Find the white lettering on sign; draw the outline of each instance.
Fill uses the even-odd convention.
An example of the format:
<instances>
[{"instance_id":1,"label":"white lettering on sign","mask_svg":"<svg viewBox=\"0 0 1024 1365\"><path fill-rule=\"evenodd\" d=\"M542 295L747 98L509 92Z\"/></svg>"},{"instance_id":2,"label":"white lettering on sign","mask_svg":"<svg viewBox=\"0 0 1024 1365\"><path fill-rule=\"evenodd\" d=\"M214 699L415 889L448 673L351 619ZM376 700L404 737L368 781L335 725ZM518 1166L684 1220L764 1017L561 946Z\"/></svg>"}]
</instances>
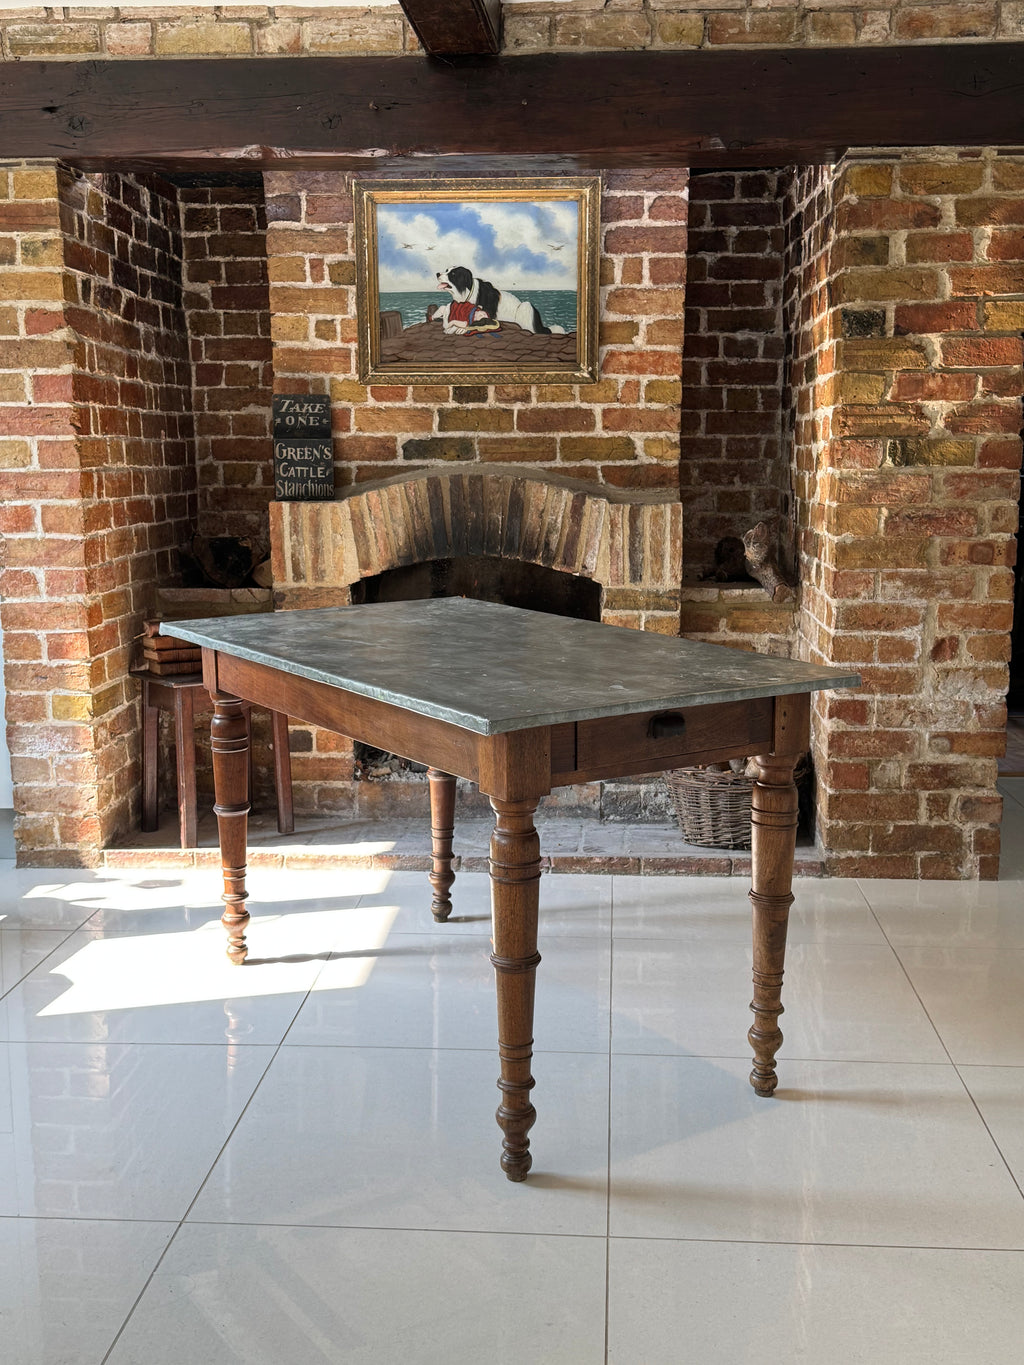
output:
<instances>
[{"instance_id":1,"label":"white lettering on sign","mask_svg":"<svg viewBox=\"0 0 1024 1365\"><path fill-rule=\"evenodd\" d=\"M330 439L304 441L285 438L274 441L275 497L280 500L297 499L301 500L332 499L334 495L333 445Z\"/></svg>"},{"instance_id":2,"label":"white lettering on sign","mask_svg":"<svg viewBox=\"0 0 1024 1365\"><path fill-rule=\"evenodd\" d=\"M302 429L319 430L325 434L329 433L331 418L328 398L276 395L273 401L273 415L275 434L280 435L285 431Z\"/></svg>"},{"instance_id":3,"label":"white lettering on sign","mask_svg":"<svg viewBox=\"0 0 1024 1365\"><path fill-rule=\"evenodd\" d=\"M301 481L278 477L275 481L275 496L276 500L301 499L309 500L316 499L332 499L334 494L333 481L310 481L304 478Z\"/></svg>"}]
</instances>

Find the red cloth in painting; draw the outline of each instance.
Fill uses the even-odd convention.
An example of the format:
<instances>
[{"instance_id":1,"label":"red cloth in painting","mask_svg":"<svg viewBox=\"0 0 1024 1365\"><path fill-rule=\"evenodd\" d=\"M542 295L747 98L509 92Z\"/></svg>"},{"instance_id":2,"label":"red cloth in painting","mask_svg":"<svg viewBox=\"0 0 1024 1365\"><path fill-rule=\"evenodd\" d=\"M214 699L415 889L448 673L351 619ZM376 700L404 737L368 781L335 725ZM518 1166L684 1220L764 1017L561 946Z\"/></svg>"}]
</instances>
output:
<instances>
[{"instance_id":1,"label":"red cloth in painting","mask_svg":"<svg viewBox=\"0 0 1024 1365\"><path fill-rule=\"evenodd\" d=\"M477 306L466 299L466 301L452 301L448 306L449 321L469 323Z\"/></svg>"}]
</instances>

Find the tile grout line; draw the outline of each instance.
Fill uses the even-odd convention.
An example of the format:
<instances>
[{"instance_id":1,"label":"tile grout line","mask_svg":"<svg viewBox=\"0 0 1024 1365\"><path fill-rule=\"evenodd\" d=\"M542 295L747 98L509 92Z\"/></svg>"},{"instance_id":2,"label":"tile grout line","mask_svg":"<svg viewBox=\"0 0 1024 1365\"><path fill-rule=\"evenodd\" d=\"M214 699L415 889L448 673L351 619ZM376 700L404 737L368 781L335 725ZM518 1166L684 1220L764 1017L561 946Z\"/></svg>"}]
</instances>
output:
<instances>
[{"instance_id":1,"label":"tile grout line","mask_svg":"<svg viewBox=\"0 0 1024 1365\"><path fill-rule=\"evenodd\" d=\"M951 1059L951 1063L966 1094L979 1119L997 1151L1011 1179L1021 1195L1024 1199L1024 1188L1015 1173L983 1114L962 1073L959 1065Z\"/></svg>"},{"instance_id":2,"label":"tile grout line","mask_svg":"<svg viewBox=\"0 0 1024 1365\"><path fill-rule=\"evenodd\" d=\"M324 963L302 998L251 1093L231 1127L172 1234L103 1356L99 1365L106 1365L150 1285L201 1195L231 1140L264 1082L271 1067L282 1049L285 1040L299 1013L306 1003L326 963Z\"/></svg>"},{"instance_id":3,"label":"tile grout line","mask_svg":"<svg viewBox=\"0 0 1024 1365\"><path fill-rule=\"evenodd\" d=\"M612 1056L613 1000L615 961L614 925L615 921L615 887L616 879L613 874L609 880L609 931L608 935L609 953L608 1020L608 1102L606 1148L606 1201L605 1240L605 1302L604 1325L604 1364L608 1365L610 1341L610 1210L611 1175L612 1115Z\"/></svg>"},{"instance_id":4,"label":"tile grout line","mask_svg":"<svg viewBox=\"0 0 1024 1365\"><path fill-rule=\"evenodd\" d=\"M1016 1176L968 1086L955 1060L952 1056L936 1024L918 991L896 947L891 942L871 903L858 880L858 885L880 930L891 949L912 991L934 1032L971 1105L1000 1158L1010 1178L1024 1199L1024 1189Z\"/></svg>"}]
</instances>

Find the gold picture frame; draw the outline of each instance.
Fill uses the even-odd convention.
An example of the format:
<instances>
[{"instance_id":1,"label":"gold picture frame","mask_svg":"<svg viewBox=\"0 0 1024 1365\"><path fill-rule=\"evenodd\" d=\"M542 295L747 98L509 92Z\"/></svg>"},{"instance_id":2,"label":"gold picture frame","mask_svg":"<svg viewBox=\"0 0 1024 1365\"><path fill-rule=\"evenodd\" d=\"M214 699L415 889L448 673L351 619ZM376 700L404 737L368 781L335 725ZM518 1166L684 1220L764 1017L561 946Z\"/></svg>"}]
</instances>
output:
<instances>
[{"instance_id":1,"label":"gold picture frame","mask_svg":"<svg viewBox=\"0 0 1024 1365\"><path fill-rule=\"evenodd\" d=\"M574 177L360 181L353 184L357 283L358 370L361 381L387 383L542 383L595 382L598 376L598 321L600 176Z\"/></svg>"}]
</instances>

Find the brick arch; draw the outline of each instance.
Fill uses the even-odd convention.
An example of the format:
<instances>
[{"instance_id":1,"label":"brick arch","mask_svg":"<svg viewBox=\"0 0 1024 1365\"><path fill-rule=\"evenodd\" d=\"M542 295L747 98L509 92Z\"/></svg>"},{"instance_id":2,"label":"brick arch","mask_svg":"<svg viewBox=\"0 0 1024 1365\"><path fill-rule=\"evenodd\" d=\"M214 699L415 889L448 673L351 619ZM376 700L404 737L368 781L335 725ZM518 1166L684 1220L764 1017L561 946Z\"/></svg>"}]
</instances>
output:
<instances>
[{"instance_id":1,"label":"brick arch","mask_svg":"<svg viewBox=\"0 0 1024 1365\"><path fill-rule=\"evenodd\" d=\"M439 558L488 555L520 560L598 581L602 590L602 620L675 634L678 630L682 526L680 503L664 491L630 492L575 480L525 473L519 469L495 466L480 470L424 471L358 487L337 501L320 503L275 503L271 509L275 602L290 608L348 603L351 584L393 568Z\"/></svg>"}]
</instances>

